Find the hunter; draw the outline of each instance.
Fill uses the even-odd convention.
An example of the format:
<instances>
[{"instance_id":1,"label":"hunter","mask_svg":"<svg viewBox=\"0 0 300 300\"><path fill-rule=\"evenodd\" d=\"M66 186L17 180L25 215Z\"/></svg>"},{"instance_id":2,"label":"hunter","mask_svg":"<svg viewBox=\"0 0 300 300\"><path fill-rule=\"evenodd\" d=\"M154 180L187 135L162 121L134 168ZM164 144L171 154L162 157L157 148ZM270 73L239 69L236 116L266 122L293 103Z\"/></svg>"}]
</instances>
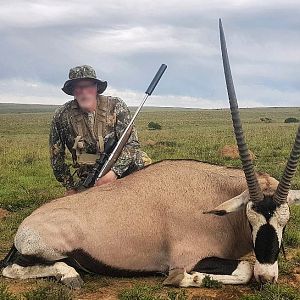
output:
<instances>
[{"instance_id":1,"label":"hunter","mask_svg":"<svg viewBox=\"0 0 300 300\"><path fill-rule=\"evenodd\" d=\"M66 189L66 195L76 193L75 185L78 180L83 180L94 165L96 160L104 150L104 145L109 138L115 138L117 141L129 123L131 118L129 109L122 99L115 97L102 95L107 86L107 82L97 78L95 70L91 66L85 65L70 68L69 79L65 83L62 89L68 95L74 96L73 100L69 101L55 111L51 126L49 141L51 165L56 178ZM120 156L110 171L104 176L96 181L96 186L108 183L125 176L133 172L142 168L151 161L147 154L141 151L135 127L134 126L131 135ZM67 164L65 150L66 146L72 155L72 164ZM70 165L76 170L72 175Z\"/></svg>"}]
</instances>

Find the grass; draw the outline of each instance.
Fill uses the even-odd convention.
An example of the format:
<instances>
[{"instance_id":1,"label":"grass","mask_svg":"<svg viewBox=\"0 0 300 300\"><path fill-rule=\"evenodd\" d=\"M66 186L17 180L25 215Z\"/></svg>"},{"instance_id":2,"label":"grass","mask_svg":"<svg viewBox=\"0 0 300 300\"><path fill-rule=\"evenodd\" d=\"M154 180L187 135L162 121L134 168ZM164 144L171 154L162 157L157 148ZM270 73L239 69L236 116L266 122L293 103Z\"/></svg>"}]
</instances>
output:
<instances>
[{"instance_id":1,"label":"grass","mask_svg":"<svg viewBox=\"0 0 300 300\"><path fill-rule=\"evenodd\" d=\"M9 291L6 285L2 284L0 284L0 300L17 300L18 298L10 292Z\"/></svg>"},{"instance_id":2,"label":"grass","mask_svg":"<svg viewBox=\"0 0 300 300\"><path fill-rule=\"evenodd\" d=\"M118 298L118 299L123 300L159 300L161 296L157 295L157 294L161 287L159 286L139 285L137 285L133 287L128 289L125 289L119 293Z\"/></svg>"},{"instance_id":3,"label":"grass","mask_svg":"<svg viewBox=\"0 0 300 300\"><path fill-rule=\"evenodd\" d=\"M202 285L200 286L207 288L220 288L222 287L222 283L218 281L213 279L209 276L208 275L204 277L202 281Z\"/></svg>"},{"instance_id":4,"label":"grass","mask_svg":"<svg viewBox=\"0 0 300 300\"><path fill-rule=\"evenodd\" d=\"M29 291L27 291L16 296L8 290L7 286L3 284L0 285L0 300L70 300L74 299L72 293L68 288L57 283L58 282L50 281L40 280L37 284L35 288Z\"/></svg>"},{"instance_id":5,"label":"grass","mask_svg":"<svg viewBox=\"0 0 300 300\"><path fill-rule=\"evenodd\" d=\"M9 215L0 221L0 256L3 257L11 245L15 231L22 220L36 208L45 202L63 195L64 190L55 179L49 164L48 143L48 137L53 108L44 108L50 110L37 113L20 113L22 109L16 113L9 113L16 108L7 106L4 114L0 114L0 207L10 211ZM229 110L164 109L160 111L156 109L146 109L140 114L136 123L142 147L154 161L171 158L173 159L190 158L228 166L241 167L240 160L221 157L218 152L224 145L235 145ZM266 172L278 179L280 178L293 143L298 124L292 123L284 123L285 119L291 116L300 119L300 108L263 108L261 109L241 109L241 116L243 120L246 139L250 149L255 153L256 158L255 162L256 170ZM284 240L288 251L293 248L300 253L300 207L292 207L291 219L286 229ZM291 269L300 262L300 254L295 254L295 259L289 262L280 262L282 276L289 275ZM159 293L171 299L178 299L178 290L163 290ZM293 188L300 188L300 173L298 169L292 183ZM142 288L128 288L127 293L147 293L147 287ZM161 130L149 130L148 125L151 121L161 124ZM87 277L86 293L91 293L94 286ZM44 289L35 284L38 289L32 293L47 293L47 288ZM108 288L106 284L96 285L99 290ZM10 295L8 291L2 290L0 300L9 298L3 298L6 292ZM273 122L262 122L260 118L269 118ZM151 287L148 292L156 296L156 292ZM112 279L108 285L113 285L116 281ZM120 292L121 285L115 289ZM54 283L48 284L54 288Z\"/></svg>"},{"instance_id":6,"label":"grass","mask_svg":"<svg viewBox=\"0 0 300 300\"><path fill-rule=\"evenodd\" d=\"M292 213L291 215L289 224L288 224L286 232L285 231L284 241L286 245L292 247L296 247L300 245L300 207L298 206L299 207L295 207L292 209Z\"/></svg>"},{"instance_id":7,"label":"grass","mask_svg":"<svg viewBox=\"0 0 300 300\"><path fill-rule=\"evenodd\" d=\"M187 300L188 298L187 292L183 289L177 290L179 289L175 290L164 291L160 285L152 285L154 286L146 285L136 285L131 288L125 289L119 293L118 298L118 299L123 300Z\"/></svg>"},{"instance_id":8,"label":"grass","mask_svg":"<svg viewBox=\"0 0 300 300\"><path fill-rule=\"evenodd\" d=\"M23 297L27 300L42 300L40 299L47 300L70 300L74 299L71 291L66 287L53 281L40 281L34 289L23 293Z\"/></svg>"},{"instance_id":9,"label":"grass","mask_svg":"<svg viewBox=\"0 0 300 300\"><path fill-rule=\"evenodd\" d=\"M256 291L256 293L252 295L249 295L243 296L239 299L241 300L300 300L300 290L297 288L291 287L286 285L266 284L260 291Z\"/></svg>"}]
</instances>

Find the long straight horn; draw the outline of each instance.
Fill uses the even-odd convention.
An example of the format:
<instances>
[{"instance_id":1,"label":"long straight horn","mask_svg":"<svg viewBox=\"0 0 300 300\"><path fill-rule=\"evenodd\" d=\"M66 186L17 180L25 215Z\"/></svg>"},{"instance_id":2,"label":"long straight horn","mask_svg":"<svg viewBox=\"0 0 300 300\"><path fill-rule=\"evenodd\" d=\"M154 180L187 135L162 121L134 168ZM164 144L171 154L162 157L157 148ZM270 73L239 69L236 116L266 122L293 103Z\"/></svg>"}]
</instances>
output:
<instances>
[{"instance_id":1,"label":"long straight horn","mask_svg":"<svg viewBox=\"0 0 300 300\"><path fill-rule=\"evenodd\" d=\"M234 130L238 147L240 157L245 175L250 196L251 200L255 202L261 201L263 199L263 195L259 186L252 161L245 141L239 112L237 100L232 77L229 61L226 44L224 32L221 19L219 19L220 39L222 55L225 77L230 106L231 113Z\"/></svg>"},{"instance_id":2,"label":"long straight horn","mask_svg":"<svg viewBox=\"0 0 300 300\"><path fill-rule=\"evenodd\" d=\"M292 150L290 156L289 160L288 160L285 168L284 173L279 183L276 191L274 195L274 200L278 203L280 204L286 202L291 183L291 181L296 171L296 170L300 155L300 127L299 125L298 130Z\"/></svg>"}]
</instances>

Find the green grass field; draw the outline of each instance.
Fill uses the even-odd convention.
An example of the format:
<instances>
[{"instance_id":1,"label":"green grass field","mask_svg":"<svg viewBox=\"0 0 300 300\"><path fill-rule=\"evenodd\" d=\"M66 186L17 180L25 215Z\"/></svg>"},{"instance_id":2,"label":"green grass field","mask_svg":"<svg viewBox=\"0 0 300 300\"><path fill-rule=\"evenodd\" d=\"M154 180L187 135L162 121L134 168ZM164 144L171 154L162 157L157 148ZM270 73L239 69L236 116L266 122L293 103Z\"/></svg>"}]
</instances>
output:
<instances>
[{"instance_id":1,"label":"green grass field","mask_svg":"<svg viewBox=\"0 0 300 300\"><path fill-rule=\"evenodd\" d=\"M0 169L0 207L9 211L8 215L0 220L0 257L4 256L11 244L18 225L26 215L43 203L63 195L64 190L54 178L49 164L48 145L49 128L54 107L35 107L34 113L30 113L30 108L10 107L0 106ZM100 276L84 275L85 285L80 292L70 292L59 284L43 280L14 281L0 277L0 299L104 299L107 295L113 298L128 299L264 299L300 299L299 283L300 275L294 274L295 270L300 269L300 208L294 207L292 211L292 217L285 234L285 242L289 260L280 259L281 273L279 286L267 287L259 292L254 284L244 287L224 286L218 289L207 288L180 290L161 287L162 278L118 279ZM240 160L221 157L219 151L224 145L235 145L229 110L163 109L148 109L141 113L136 123L142 147L154 161L170 158L185 158L196 159L217 164L240 167ZM293 143L298 124L294 123L287 124L283 121L290 116L300 119L300 108L262 108L258 109L242 109L241 113L248 146L256 156L255 163L257 170L267 172L279 180L282 173ZM148 130L147 125L151 120L162 125L162 130ZM293 188L300 188L300 172L298 171L293 181ZM260 118L270 118L271 122L263 122Z\"/></svg>"}]
</instances>

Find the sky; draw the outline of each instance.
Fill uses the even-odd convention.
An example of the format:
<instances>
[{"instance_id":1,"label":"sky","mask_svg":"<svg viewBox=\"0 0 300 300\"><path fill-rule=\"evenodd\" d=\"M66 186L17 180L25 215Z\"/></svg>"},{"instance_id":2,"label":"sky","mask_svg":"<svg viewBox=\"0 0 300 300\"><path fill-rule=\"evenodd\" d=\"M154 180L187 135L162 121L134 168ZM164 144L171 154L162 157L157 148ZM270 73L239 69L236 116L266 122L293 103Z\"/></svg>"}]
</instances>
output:
<instances>
[{"instance_id":1,"label":"sky","mask_svg":"<svg viewBox=\"0 0 300 300\"><path fill-rule=\"evenodd\" d=\"M219 43L218 18L222 18L236 91L240 107L281 106L300 106L300 1L256 0L170 0L166 1L130 0L74 1L41 0L37 1L27 0L0 0L0 102L55 104L62 104L73 98L60 91L63 84L68 78L69 68L86 63L94 67L99 78L108 81L108 87L104 94L121 97L128 105L137 105L141 102L144 92L161 64L167 64L168 68L153 95L147 101L147 105L210 108L227 108L228 104Z\"/></svg>"}]
</instances>

